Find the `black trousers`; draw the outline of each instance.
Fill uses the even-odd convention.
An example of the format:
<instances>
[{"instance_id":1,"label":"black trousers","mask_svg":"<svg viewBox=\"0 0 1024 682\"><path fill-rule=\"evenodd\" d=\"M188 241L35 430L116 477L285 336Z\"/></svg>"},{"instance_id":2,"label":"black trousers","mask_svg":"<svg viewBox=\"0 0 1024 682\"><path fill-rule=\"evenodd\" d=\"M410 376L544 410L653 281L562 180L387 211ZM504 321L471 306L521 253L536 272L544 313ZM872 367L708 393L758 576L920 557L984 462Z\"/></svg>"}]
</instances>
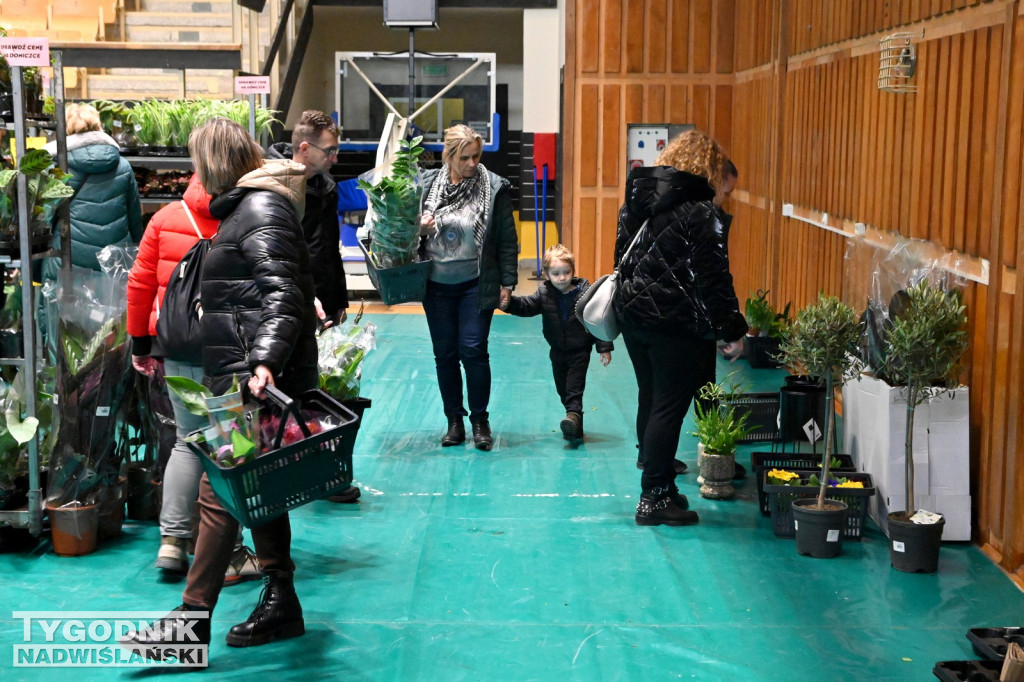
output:
<instances>
[{"instance_id":1,"label":"black trousers","mask_svg":"<svg viewBox=\"0 0 1024 682\"><path fill-rule=\"evenodd\" d=\"M637 435L640 448L640 459L644 464L641 482L642 492L648 493L655 488L667 488L673 484L675 477L673 462L678 446L682 424L693 398L701 386L715 380L716 345L714 340L690 339L667 333L637 328L623 328L622 335L636 375L638 390Z\"/></svg>"},{"instance_id":2,"label":"black trousers","mask_svg":"<svg viewBox=\"0 0 1024 682\"><path fill-rule=\"evenodd\" d=\"M566 412L575 412L582 415L583 410L582 399L586 384L586 378L592 349L588 348L579 350L565 351L551 347L549 355L552 365L552 370L556 388Z\"/></svg>"}]
</instances>

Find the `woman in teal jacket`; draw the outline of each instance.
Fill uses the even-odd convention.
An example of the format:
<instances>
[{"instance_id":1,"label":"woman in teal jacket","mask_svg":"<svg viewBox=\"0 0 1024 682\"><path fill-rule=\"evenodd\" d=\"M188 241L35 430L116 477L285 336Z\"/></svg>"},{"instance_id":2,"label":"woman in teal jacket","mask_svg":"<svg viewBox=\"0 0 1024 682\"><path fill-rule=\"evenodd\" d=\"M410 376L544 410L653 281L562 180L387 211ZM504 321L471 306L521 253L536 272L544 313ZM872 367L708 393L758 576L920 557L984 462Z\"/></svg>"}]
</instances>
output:
<instances>
[{"instance_id":1,"label":"woman in teal jacket","mask_svg":"<svg viewBox=\"0 0 1024 682\"><path fill-rule=\"evenodd\" d=\"M120 156L117 143L101 130L100 119L96 109L89 105L69 104L66 110L68 165L75 194L70 203L71 235L71 258L74 266L96 271L101 270L95 255L106 246L138 244L143 232L138 188L131 165ZM43 267L44 280L56 280L60 266L59 258L47 259ZM51 248L60 249L60 235L55 230ZM51 153L55 153L55 143L46 146Z\"/></svg>"}]
</instances>

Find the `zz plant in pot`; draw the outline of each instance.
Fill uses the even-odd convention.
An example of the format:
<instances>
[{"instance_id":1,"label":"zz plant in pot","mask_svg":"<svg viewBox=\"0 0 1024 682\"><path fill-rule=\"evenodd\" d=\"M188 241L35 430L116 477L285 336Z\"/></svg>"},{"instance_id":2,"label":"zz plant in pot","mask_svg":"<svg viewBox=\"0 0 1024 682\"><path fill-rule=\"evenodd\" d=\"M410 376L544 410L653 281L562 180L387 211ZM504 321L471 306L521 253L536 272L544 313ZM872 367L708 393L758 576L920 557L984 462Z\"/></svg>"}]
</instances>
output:
<instances>
[{"instance_id":1,"label":"zz plant in pot","mask_svg":"<svg viewBox=\"0 0 1024 682\"><path fill-rule=\"evenodd\" d=\"M906 431L904 447L905 467L905 510L889 513L890 544L892 563L897 569L912 572L935 572L944 519L931 517L932 523L918 524L909 520L915 515L913 432L916 408L956 383L961 359L968 346L966 311L959 290L945 291L925 280L907 289L902 308L892 318L884 340L886 373L892 383L904 386L906 401ZM924 535L934 536L925 540Z\"/></svg>"},{"instance_id":2,"label":"zz plant in pot","mask_svg":"<svg viewBox=\"0 0 1024 682\"><path fill-rule=\"evenodd\" d=\"M399 267L414 262L420 235L419 210L422 188L419 182L418 159L423 152L421 136L408 141L403 140L391 166L390 172L374 184L360 178L358 185L366 194L375 216L370 231L372 238L370 256L377 267L383 269Z\"/></svg>"},{"instance_id":3,"label":"zz plant in pot","mask_svg":"<svg viewBox=\"0 0 1024 682\"><path fill-rule=\"evenodd\" d=\"M833 456L835 421L834 392L848 379L859 373L862 363L857 355L861 324L853 309L835 297L821 293L817 302L801 310L786 335L780 349L782 357L787 365L799 367L808 375L817 377L824 382L826 398L826 423L821 470L821 484L816 498L794 501L794 517L798 519L797 528L798 552L820 557L837 555L841 550L842 527L846 510L845 503L825 499L829 489L829 469ZM824 536L829 546L807 551L801 540L800 514L809 503L818 515L831 508L838 513L838 518L827 522L829 532ZM813 524L803 523L804 529L810 531ZM837 520L839 525L839 534L833 533Z\"/></svg>"}]
</instances>

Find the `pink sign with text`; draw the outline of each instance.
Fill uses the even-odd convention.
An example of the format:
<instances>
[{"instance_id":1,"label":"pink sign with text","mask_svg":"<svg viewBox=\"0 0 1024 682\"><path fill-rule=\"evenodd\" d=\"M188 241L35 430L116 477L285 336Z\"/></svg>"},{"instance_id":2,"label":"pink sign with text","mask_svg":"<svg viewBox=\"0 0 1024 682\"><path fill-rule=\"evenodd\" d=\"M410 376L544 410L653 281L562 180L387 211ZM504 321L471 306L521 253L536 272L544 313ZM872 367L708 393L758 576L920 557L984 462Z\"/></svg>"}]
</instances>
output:
<instances>
[{"instance_id":1,"label":"pink sign with text","mask_svg":"<svg viewBox=\"0 0 1024 682\"><path fill-rule=\"evenodd\" d=\"M49 43L48 38L19 38L0 38L0 52L7 61L9 65L22 67L35 66L46 67L50 65L49 56Z\"/></svg>"}]
</instances>

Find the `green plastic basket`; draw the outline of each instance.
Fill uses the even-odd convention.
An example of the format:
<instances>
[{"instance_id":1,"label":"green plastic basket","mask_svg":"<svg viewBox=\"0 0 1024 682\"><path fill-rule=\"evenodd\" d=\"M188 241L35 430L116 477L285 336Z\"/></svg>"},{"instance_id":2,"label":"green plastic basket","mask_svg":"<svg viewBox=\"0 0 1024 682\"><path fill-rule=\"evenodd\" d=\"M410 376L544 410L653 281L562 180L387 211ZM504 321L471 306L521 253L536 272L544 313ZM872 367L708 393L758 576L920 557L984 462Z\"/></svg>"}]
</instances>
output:
<instances>
[{"instance_id":1,"label":"green plastic basket","mask_svg":"<svg viewBox=\"0 0 1024 682\"><path fill-rule=\"evenodd\" d=\"M392 268L381 269L376 266L370 253L368 240L360 240L359 244L365 258L368 275L373 285L380 295L382 301L387 305L395 305L400 303L422 301L425 296L430 267L430 261L426 260Z\"/></svg>"},{"instance_id":2,"label":"green plastic basket","mask_svg":"<svg viewBox=\"0 0 1024 682\"><path fill-rule=\"evenodd\" d=\"M766 482L769 469L764 469L761 474L765 493L768 498L773 529L776 537L795 537L795 529L791 505L793 499L816 497L819 491L818 487L773 485ZM849 507L843 536L845 540L860 540L866 523L869 498L876 492L870 474L864 473L846 473L844 477L863 482L865 486L863 489L853 488L831 488L826 497L844 502ZM802 481L806 482L815 471L793 471L800 475Z\"/></svg>"},{"instance_id":3,"label":"green plastic basket","mask_svg":"<svg viewBox=\"0 0 1024 682\"><path fill-rule=\"evenodd\" d=\"M358 398L341 404L320 390L305 392L297 401L288 400L281 412L290 412L306 430L300 412L310 410L329 415L340 423L336 426L309 436L298 442L272 450L250 462L233 467L222 467L211 458L205 442L187 442L199 458L213 490L226 510L246 527L256 527L267 523L292 509L347 489L353 480L352 453L362 414L371 404L370 399ZM288 421L282 416L280 431L284 430ZM276 437L279 443L282 432Z\"/></svg>"}]
</instances>

